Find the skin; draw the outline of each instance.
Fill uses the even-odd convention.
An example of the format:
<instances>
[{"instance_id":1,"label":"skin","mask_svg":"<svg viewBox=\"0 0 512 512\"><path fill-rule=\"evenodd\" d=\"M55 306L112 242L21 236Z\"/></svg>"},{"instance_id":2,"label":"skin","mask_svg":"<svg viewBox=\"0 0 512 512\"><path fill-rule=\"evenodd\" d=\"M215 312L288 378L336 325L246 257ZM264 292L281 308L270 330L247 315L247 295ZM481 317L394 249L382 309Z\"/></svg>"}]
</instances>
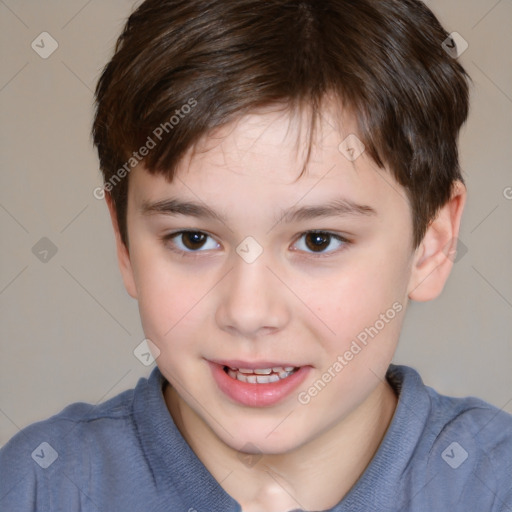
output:
<instances>
[{"instance_id":1,"label":"skin","mask_svg":"<svg viewBox=\"0 0 512 512\"><path fill-rule=\"evenodd\" d=\"M197 153L190 152L181 162L173 182L151 175L140 164L130 175L127 216L129 251L120 240L113 202L106 196L116 236L119 264L128 293L138 300L144 333L158 349L157 365L171 385L164 388L165 402L177 426L195 453L224 489L242 505L244 512L281 512L293 509L324 510L338 503L360 477L377 450L396 409L397 398L384 376L395 351L408 300L431 300L441 292L453 264L448 252L454 248L466 194L462 184L455 183L452 197L431 224L420 246L413 250L411 210L404 191L387 170L378 169L365 153L351 163L337 147L349 133L356 133L355 121L348 114L334 120L325 109L306 175L297 180L305 157L296 147L306 148L307 118L270 108L240 119L205 139ZM267 407L247 407L234 402L218 389L206 361L214 359L289 361L292 366L311 366L307 380L280 403ZM357 335L375 323L395 302L403 308L307 405L297 399L346 352ZM282 209L328 203L340 197L374 209L374 215L349 214L290 221L280 215ZM143 211L145 205L171 198L197 202L225 216L224 220ZM182 230L195 230L208 234L204 247L196 243L196 252L178 253L187 249L183 235L162 241L163 236ZM249 235L263 248L263 253L250 265L236 253L236 247ZM327 237L319 253L306 244L308 230L322 230L344 237L348 243ZM257 464L247 466L240 456L240 451L257 454Z\"/></svg>"}]
</instances>

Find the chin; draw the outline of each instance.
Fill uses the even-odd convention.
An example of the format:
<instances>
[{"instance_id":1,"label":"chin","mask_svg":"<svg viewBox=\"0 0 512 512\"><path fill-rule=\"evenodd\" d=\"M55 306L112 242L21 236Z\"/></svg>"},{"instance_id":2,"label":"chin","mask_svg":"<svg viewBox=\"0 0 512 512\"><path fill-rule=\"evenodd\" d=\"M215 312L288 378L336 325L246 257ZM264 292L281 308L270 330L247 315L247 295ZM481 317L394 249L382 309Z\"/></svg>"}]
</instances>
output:
<instances>
[{"instance_id":1,"label":"chin","mask_svg":"<svg viewBox=\"0 0 512 512\"><path fill-rule=\"evenodd\" d=\"M302 444L297 437L288 431L273 435L268 433L273 429L243 429L239 432L232 432L234 437L225 436L222 440L233 449L240 452L255 455L281 455L294 450Z\"/></svg>"}]
</instances>

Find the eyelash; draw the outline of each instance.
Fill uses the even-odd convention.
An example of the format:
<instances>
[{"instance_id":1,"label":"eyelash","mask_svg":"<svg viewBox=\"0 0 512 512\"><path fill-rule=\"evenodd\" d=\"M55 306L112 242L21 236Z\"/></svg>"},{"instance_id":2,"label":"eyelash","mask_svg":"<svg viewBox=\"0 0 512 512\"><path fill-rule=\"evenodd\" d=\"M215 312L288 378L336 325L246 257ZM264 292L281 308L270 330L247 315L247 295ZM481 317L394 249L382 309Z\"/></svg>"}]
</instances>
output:
<instances>
[{"instance_id":1,"label":"eyelash","mask_svg":"<svg viewBox=\"0 0 512 512\"><path fill-rule=\"evenodd\" d=\"M345 250L348 246L352 244L352 241L338 234L327 231L317 230L309 230L301 234L294 243L295 244L305 236L309 234L318 234L327 236L342 243L341 247L337 249L325 252L319 252L297 251L304 252L309 257L320 258L327 257ZM183 230L167 234L162 237L162 243L172 251L186 257L198 257L202 252L206 252L209 250L187 250L187 251L176 248L172 242L174 238L176 238L187 233L201 234L213 239L208 233L202 231L190 230Z\"/></svg>"}]
</instances>

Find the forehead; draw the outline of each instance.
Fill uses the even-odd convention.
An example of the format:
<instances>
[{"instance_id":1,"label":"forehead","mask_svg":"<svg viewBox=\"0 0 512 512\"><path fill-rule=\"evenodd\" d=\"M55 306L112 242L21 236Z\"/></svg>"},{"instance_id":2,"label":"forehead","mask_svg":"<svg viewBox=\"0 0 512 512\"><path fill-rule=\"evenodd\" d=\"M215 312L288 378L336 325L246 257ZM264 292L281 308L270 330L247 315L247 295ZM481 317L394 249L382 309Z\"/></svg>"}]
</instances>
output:
<instances>
[{"instance_id":1,"label":"forehead","mask_svg":"<svg viewBox=\"0 0 512 512\"><path fill-rule=\"evenodd\" d=\"M274 106L262 107L257 111L239 118L229 124L219 127L202 138L185 156L178 168L183 174L192 167L195 171L205 165L209 167L217 166L248 175L256 168L259 176L263 173L268 177L297 179L306 161L309 147L311 152L309 175L322 172L322 165L328 154L334 152L339 155L339 143L349 135L358 131L355 118L340 110L330 101L318 115L313 134L311 134L311 112L307 108L293 111L287 106ZM335 117L334 112L339 112Z\"/></svg>"},{"instance_id":2,"label":"forehead","mask_svg":"<svg viewBox=\"0 0 512 512\"><path fill-rule=\"evenodd\" d=\"M301 171L306 161L309 144L310 116L306 113L295 113L283 108L270 107L242 117L213 131L197 143L180 161L172 182L159 175L152 175L137 167L130 178L129 196L137 203L162 200L175 195L191 200L209 202L227 209L259 200L263 204L275 203L286 207L299 201L326 202L342 196L356 203L387 207L394 202L408 203L405 192L386 169L380 169L364 151L364 147L357 136L357 124L354 116L339 112L339 108L324 109L318 117L306 171L301 177Z\"/></svg>"}]
</instances>

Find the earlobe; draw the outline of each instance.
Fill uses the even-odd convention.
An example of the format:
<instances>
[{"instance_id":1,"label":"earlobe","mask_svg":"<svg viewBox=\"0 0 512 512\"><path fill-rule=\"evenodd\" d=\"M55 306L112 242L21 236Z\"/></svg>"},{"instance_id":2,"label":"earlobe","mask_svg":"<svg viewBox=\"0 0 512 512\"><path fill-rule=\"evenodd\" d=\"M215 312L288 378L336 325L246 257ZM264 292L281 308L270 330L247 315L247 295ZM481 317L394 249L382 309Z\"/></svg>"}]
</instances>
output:
<instances>
[{"instance_id":1,"label":"earlobe","mask_svg":"<svg viewBox=\"0 0 512 512\"><path fill-rule=\"evenodd\" d=\"M116 248L118 263L126 290L130 296L136 299L137 295L133 271L131 263L130 256L128 249L122 240L117 219L115 203L109 193L105 193L105 199L108 207L115 236L116 244Z\"/></svg>"},{"instance_id":2,"label":"earlobe","mask_svg":"<svg viewBox=\"0 0 512 512\"><path fill-rule=\"evenodd\" d=\"M409 299L417 301L427 301L436 298L442 291L452 268L457 246L461 217L466 198L466 189L462 182L458 181L453 186L451 198L439 211L437 216L430 224L422 241L415 254L408 291Z\"/></svg>"}]
</instances>

